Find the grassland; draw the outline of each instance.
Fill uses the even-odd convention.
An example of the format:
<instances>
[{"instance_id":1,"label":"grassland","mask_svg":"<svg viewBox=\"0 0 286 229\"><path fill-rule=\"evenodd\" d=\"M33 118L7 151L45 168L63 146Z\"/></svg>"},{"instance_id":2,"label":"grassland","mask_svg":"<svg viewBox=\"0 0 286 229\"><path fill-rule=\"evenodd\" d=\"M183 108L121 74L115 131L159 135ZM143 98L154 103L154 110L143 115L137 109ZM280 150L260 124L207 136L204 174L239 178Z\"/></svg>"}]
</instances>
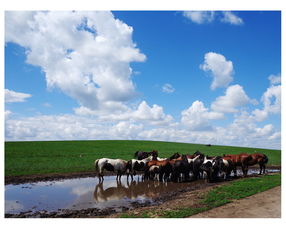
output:
<instances>
[{"instance_id":1,"label":"grassland","mask_svg":"<svg viewBox=\"0 0 286 229\"><path fill-rule=\"evenodd\" d=\"M171 155L175 152L184 153L194 153L197 149L208 155L221 155L225 153L232 154L243 152L252 153L257 152L265 153L269 158L269 165L281 165L281 150L274 150L254 148L249 148L225 146L217 146L213 145L210 147L204 145L183 143L148 141L141 141L102 140L98 141L65 141L9 142L5 142L5 176L44 174L57 173L84 172L94 171L93 163L95 159L104 157L113 158L121 158L127 160L133 158L136 151L150 151L154 149L158 150L160 157L167 157Z\"/></svg>"}]
</instances>

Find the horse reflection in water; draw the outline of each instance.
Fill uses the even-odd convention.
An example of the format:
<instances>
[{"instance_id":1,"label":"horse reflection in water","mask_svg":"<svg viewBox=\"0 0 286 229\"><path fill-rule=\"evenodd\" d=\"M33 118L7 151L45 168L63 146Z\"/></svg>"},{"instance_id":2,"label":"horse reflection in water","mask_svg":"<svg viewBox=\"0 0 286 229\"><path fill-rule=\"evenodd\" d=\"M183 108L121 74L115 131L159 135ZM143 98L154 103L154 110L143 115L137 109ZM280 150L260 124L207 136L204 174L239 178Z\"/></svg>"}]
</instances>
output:
<instances>
[{"instance_id":1,"label":"horse reflection in water","mask_svg":"<svg viewBox=\"0 0 286 229\"><path fill-rule=\"evenodd\" d=\"M131 200L141 197L141 198L150 199L156 198L157 196L163 192L168 192L168 184L157 181L140 181L142 182L136 181L127 182L125 186L120 182L122 181L117 181L115 186L104 189L103 185L105 185L101 182L99 183L95 186L94 195L94 200L99 203L104 202L124 199L127 198Z\"/></svg>"}]
</instances>

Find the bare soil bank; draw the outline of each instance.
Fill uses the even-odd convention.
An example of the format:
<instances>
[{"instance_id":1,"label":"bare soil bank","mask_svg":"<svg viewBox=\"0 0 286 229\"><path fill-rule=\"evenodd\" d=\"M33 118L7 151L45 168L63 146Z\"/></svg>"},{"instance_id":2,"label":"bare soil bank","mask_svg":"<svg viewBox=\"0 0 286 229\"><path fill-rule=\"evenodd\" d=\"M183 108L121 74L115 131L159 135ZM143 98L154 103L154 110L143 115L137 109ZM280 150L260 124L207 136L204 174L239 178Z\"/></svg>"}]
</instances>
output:
<instances>
[{"instance_id":1,"label":"bare soil bank","mask_svg":"<svg viewBox=\"0 0 286 229\"><path fill-rule=\"evenodd\" d=\"M279 186L274 188L239 200L235 200L231 203L194 215L190 218L281 218L281 186Z\"/></svg>"}]
</instances>

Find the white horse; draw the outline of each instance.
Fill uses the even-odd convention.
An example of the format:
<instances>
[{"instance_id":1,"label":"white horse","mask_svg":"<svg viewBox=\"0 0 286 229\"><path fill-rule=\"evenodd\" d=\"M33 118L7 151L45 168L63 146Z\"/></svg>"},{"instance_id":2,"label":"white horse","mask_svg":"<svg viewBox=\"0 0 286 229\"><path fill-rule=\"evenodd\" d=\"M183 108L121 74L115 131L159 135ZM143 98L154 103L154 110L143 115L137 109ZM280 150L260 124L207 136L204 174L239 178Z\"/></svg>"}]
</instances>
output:
<instances>
[{"instance_id":1,"label":"white horse","mask_svg":"<svg viewBox=\"0 0 286 229\"><path fill-rule=\"evenodd\" d=\"M202 169L203 173L203 178L205 178L205 176L208 180L209 182L212 178L212 176L214 161L214 159L208 159L205 155L204 160L200 168Z\"/></svg>"},{"instance_id":2,"label":"white horse","mask_svg":"<svg viewBox=\"0 0 286 229\"><path fill-rule=\"evenodd\" d=\"M99 182L103 182L104 178L103 179L103 174L104 170L111 171L117 173L116 181L117 180L121 180L121 176L126 172L129 173L128 169L127 168L127 161L120 159L116 159L102 158L101 159L97 159L94 163L96 172L98 173L99 181Z\"/></svg>"}]
</instances>

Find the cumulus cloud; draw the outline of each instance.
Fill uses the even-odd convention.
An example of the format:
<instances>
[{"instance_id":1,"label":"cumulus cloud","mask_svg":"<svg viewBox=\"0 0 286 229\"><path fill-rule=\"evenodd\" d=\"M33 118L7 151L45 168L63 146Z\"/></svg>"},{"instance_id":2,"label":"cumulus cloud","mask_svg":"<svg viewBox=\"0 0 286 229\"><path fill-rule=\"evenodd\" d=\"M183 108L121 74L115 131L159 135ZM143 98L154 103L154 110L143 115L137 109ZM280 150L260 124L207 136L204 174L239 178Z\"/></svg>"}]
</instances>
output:
<instances>
[{"instance_id":1,"label":"cumulus cloud","mask_svg":"<svg viewBox=\"0 0 286 229\"><path fill-rule=\"evenodd\" d=\"M215 12L213 11L184 11L183 14L183 16L187 18L193 22L198 24L209 23L213 21L214 20Z\"/></svg>"},{"instance_id":2,"label":"cumulus cloud","mask_svg":"<svg viewBox=\"0 0 286 229\"><path fill-rule=\"evenodd\" d=\"M263 104L263 108L261 109L255 109L252 113L255 119L260 122L266 120L269 115L272 114L280 114L281 112L281 85L274 85L281 82L281 80L280 76L270 75L268 78L271 84L271 85L263 94L261 98L261 100Z\"/></svg>"},{"instance_id":3,"label":"cumulus cloud","mask_svg":"<svg viewBox=\"0 0 286 229\"><path fill-rule=\"evenodd\" d=\"M277 114L281 112L281 85L276 85L278 86L273 86L269 87L263 95L262 97L262 101L264 105L264 110L269 113Z\"/></svg>"},{"instance_id":4,"label":"cumulus cloud","mask_svg":"<svg viewBox=\"0 0 286 229\"><path fill-rule=\"evenodd\" d=\"M232 124L231 124L226 128L230 136L235 136L234 140L239 144L244 145L248 144L259 147L271 148L275 148L279 149L281 147L280 144L281 139L279 136L280 131L275 130L274 126L271 124L267 124L263 126L259 127L256 122L252 115L245 111L243 111L240 115L236 116Z\"/></svg>"},{"instance_id":5,"label":"cumulus cloud","mask_svg":"<svg viewBox=\"0 0 286 229\"><path fill-rule=\"evenodd\" d=\"M88 116L98 116L98 119L105 121L107 120L120 121L125 121L130 120L144 122L151 125L164 125L169 124L172 120L173 122L173 117L164 113L163 107L159 106L155 104L151 106L148 105L146 101L142 101L136 108L130 108L126 106L124 107L119 107L119 109L114 109L114 106L112 109L117 111L116 113L104 112L104 114L101 110L101 112L84 107L80 107L75 109L75 113L79 115Z\"/></svg>"},{"instance_id":6,"label":"cumulus cloud","mask_svg":"<svg viewBox=\"0 0 286 229\"><path fill-rule=\"evenodd\" d=\"M225 12L222 12L223 17L221 19L222 22L227 23L234 25L241 25L243 24L243 20L232 12L228 11L223 11Z\"/></svg>"},{"instance_id":7,"label":"cumulus cloud","mask_svg":"<svg viewBox=\"0 0 286 229\"><path fill-rule=\"evenodd\" d=\"M80 105L94 109L100 109L105 103L112 102L122 102L127 101L136 95L135 86L132 81L131 76L132 70L129 63L136 61L140 62L146 59L145 55L141 53L132 40L133 28L121 21L115 18L111 12L101 11L86 12L86 11L74 12L55 11L47 12L7 11L5 14L5 41L17 43L27 49L27 63L41 67L45 74L48 89L58 88L66 94L76 100Z\"/></svg>"},{"instance_id":8,"label":"cumulus cloud","mask_svg":"<svg viewBox=\"0 0 286 229\"><path fill-rule=\"evenodd\" d=\"M225 116L222 113L210 111L204 106L203 102L199 101L195 101L189 108L181 112L181 123L189 128L189 129L194 130L204 130L213 128L209 125L209 120L214 120L221 119Z\"/></svg>"},{"instance_id":9,"label":"cumulus cloud","mask_svg":"<svg viewBox=\"0 0 286 229\"><path fill-rule=\"evenodd\" d=\"M5 102L7 103L22 102L26 102L26 99L31 97L33 95L25 93L17 92L7 89L5 89Z\"/></svg>"},{"instance_id":10,"label":"cumulus cloud","mask_svg":"<svg viewBox=\"0 0 286 229\"><path fill-rule=\"evenodd\" d=\"M235 85L229 86L226 90L225 95L217 97L216 99L211 105L212 110L219 112L228 113L233 113L238 112L237 108L245 105L253 101L247 96L242 86L241 86L237 84Z\"/></svg>"},{"instance_id":11,"label":"cumulus cloud","mask_svg":"<svg viewBox=\"0 0 286 229\"><path fill-rule=\"evenodd\" d=\"M276 75L271 74L268 78L271 84L271 85L280 84L281 82L281 75L280 74Z\"/></svg>"},{"instance_id":12,"label":"cumulus cloud","mask_svg":"<svg viewBox=\"0 0 286 229\"><path fill-rule=\"evenodd\" d=\"M12 112L9 110L5 110L5 119L9 118L10 115L11 117Z\"/></svg>"},{"instance_id":13,"label":"cumulus cloud","mask_svg":"<svg viewBox=\"0 0 286 229\"><path fill-rule=\"evenodd\" d=\"M209 128L191 128L186 124L191 123L191 117L187 115L193 112L190 110L185 113L186 119L181 123L172 123L175 125L150 126L150 125L131 120L117 121L100 120L93 117L80 116L76 115L42 115L31 117L24 117L20 119L13 119L8 118L5 123L5 141L24 140L75 140L116 139L153 140L183 142L198 143L204 144L208 143L213 144L227 145L248 146L266 148L280 148L281 140L281 132L275 129L272 124L267 124L263 126L258 126L252 116L247 112L242 112L236 116L233 122L226 127L216 126ZM193 107L197 106L200 114L210 121L224 117L221 115L208 111L201 102L197 101ZM198 116L196 117L196 112L193 113L197 119L193 123L199 127L199 123L205 127L210 124L205 125L206 121L201 121Z\"/></svg>"},{"instance_id":14,"label":"cumulus cloud","mask_svg":"<svg viewBox=\"0 0 286 229\"><path fill-rule=\"evenodd\" d=\"M162 86L162 91L166 93L172 93L176 90L175 89L171 84L167 83Z\"/></svg>"},{"instance_id":15,"label":"cumulus cloud","mask_svg":"<svg viewBox=\"0 0 286 229\"><path fill-rule=\"evenodd\" d=\"M211 52L205 54L204 59L204 63L200 65L200 67L204 72L210 71L213 78L212 84L211 85L211 89L213 90L220 87L227 87L228 85L233 79L232 74L233 76L233 66L232 61L228 61L223 55L217 53Z\"/></svg>"},{"instance_id":16,"label":"cumulus cloud","mask_svg":"<svg viewBox=\"0 0 286 229\"><path fill-rule=\"evenodd\" d=\"M183 14L183 16L187 18L194 23L201 24L210 23L216 21L216 19L219 19L221 22L226 23L233 25L241 25L244 23L242 18L238 17L237 15L230 11L184 11Z\"/></svg>"}]
</instances>

